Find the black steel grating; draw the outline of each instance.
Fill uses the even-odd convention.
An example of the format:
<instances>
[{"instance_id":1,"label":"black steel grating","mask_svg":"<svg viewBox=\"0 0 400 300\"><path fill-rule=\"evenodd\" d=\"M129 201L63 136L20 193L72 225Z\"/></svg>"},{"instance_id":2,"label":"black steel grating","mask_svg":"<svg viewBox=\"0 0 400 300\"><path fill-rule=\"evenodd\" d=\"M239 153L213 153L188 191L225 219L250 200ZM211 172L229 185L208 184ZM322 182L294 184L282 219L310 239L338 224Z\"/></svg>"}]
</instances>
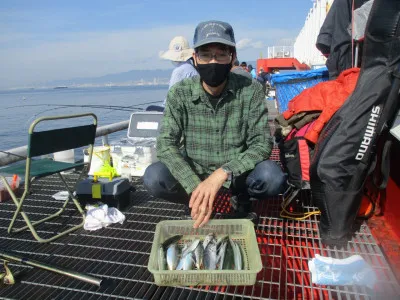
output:
<instances>
[{"instance_id":1,"label":"black steel grating","mask_svg":"<svg viewBox=\"0 0 400 300\"><path fill-rule=\"evenodd\" d=\"M126 220L123 225L115 224L107 228L92 232L81 230L48 244L38 244L29 232L10 235L6 232L14 207L11 201L0 203L0 247L11 250L38 260L102 278L113 279L114 284L104 289L63 276L37 269L12 263L11 268L17 276L18 284L0 288L0 299L241 299L368 299L372 298L385 299L400 295L400 288L382 253L366 225L362 224L354 238L342 249L323 247L319 238L318 220L315 216L305 221L284 220L279 217L280 197L254 202L255 209L261 217L256 228L256 232L264 268L258 275L257 285L246 287L195 287L191 288L171 287L159 287L153 284L153 278L147 269L148 261L156 224L162 220L179 219L184 212L183 206L169 203L153 198L144 191L140 181L133 182L137 190L132 196L132 206L125 212ZM373 292L361 287L318 286L311 284L307 263L316 253L341 258L357 253L363 256L376 272L379 280L377 290ZM38 182L37 190L38 195L26 201L25 207L27 211L39 217L61 203L49 197L61 188L56 176L45 182ZM68 217L61 217L50 224L41 227L40 233L52 232L60 226L69 226L72 220ZM221 195L217 210L223 212L229 208L227 195ZM309 196L305 191L301 196L306 210L314 209L309 205ZM73 223L80 220L71 208Z\"/></svg>"}]
</instances>

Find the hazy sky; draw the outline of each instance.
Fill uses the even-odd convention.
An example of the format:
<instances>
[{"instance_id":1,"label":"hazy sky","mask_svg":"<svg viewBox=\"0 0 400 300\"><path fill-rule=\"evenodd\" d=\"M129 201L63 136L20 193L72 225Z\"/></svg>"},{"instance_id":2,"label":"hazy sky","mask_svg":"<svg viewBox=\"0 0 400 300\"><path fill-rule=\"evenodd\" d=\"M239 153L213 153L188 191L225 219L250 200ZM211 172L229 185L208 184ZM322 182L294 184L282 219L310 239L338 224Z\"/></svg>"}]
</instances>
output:
<instances>
[{"instance_id":1,"label":"hazy sky","mask_svg":"<svg viewBox=\"0 0 400 300\"><path fill-rule=\"evenodd\" d=\"M107 74L123 72L135 69L143 69L172 68L171 62L159 59L160 52L168 49L169 42L175 35L183 35L192 43L194 29L199 22L214 19L228 22L233 26L237 44L239 60L254 60L267 53L267 46L286 44L295 38L303 26L309 10L312 6L312 0L146 0L121 1L117 0L98 1L52 0L47 1L37 0L0 0L0 88L28 86L48 81L84 77L101 76Z\"/></svg>"}]
</instances>

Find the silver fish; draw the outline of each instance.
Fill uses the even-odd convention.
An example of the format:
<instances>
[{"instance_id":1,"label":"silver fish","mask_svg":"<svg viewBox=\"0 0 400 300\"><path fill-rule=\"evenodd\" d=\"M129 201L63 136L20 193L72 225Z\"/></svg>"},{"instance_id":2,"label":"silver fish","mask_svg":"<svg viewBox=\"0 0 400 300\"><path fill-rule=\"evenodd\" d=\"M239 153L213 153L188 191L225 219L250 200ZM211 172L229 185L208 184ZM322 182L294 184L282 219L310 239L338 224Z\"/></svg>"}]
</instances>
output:
<instances>
[{"instance_id":1,"label":"silver fish","mask_svg":"<svg viewBox=\"0 0 400 300\"><path fill-rule=\"evenodd\" d=\"M224 240L226 241L223 241L218 250L218 255L217 259L218 265L218 269L221 270L223 269L223 265L225 257L226 250L228 242L228 240Z\"/></svg>"},{"instance_id":2,"label":"silver fish","mask_svg":"<svg viewBox=\"0 0 400 300\"><path fill-rule=\"evenodd\" d=\"M194 265L194 254L195 253L191 252L187 254L184 259L183 270L192 270Z\"/></svg>"},{"instance_id":3,"label":"silver fish","mask_svg":"<svg viewBox=\"0 0 400 300\"><path fill-rule=\"evenodd\" d=\"M235 242L230 239L230 240L234 255L234 258L235 270L242 270L242 266L243 264L241 250L239 244Z\"/></svg>"},{"instance_id":4,"label":"silver fish","mask_svg":"<svg viewBox=\"0 0 400 300\"><path fill-rule=\"evenodd\" d=\"M215 237L214 233L211 233L207 235L203 242L203 248L206 249L208 244L210 241L215 239Z\"/></svg>"},{"instance_id":5,"label":"silver fish","mask_svg":"<svg viewBox=\"0 0 400 300\"><path fill-rule=\"evenodd\" d=\"M217 247L219 248L223 242L227 240L229 238L228 235L223 235L225 236L222 236L217 239Z\"/></svg>"},{"instance_id":6,"label":"silver fish","mask_svg":"<svg viewBox=\"0 0 400 300\"><path fill-rule=\"evenodd\" d=\"M167 265L169 270L175 270L177 266L178 262L178 248L176 243L172 243L174 244L170 244L167 249L167 256L166 254L167 260Z\"/></svg>"},{"instance_id":7,"label":"silver fish","mask_svg":"<svg viewBox=\"0 0 400 300\"><path fill-rule=\"evenodd\" d=\"M178 267L177 265L176 270L191 270L193 269L194 261L194 256L193 252L188 252L184 257L182 254L182 257L179 262ZM182 253L189 248L187 247L186 246L182 252Z\"/></svg>"},{"instance_id":8,"label":"silver fish","mask_svg":"<svg viewBox=\"0 0 400 300\"><path fill-rule=\"evenodd\" d=\"M200 239L195 239L189 246L185 247L182 251L182 257L186 256L188 253L192 252L196 249L200 242Z\"/></svg>"},{"instance_id":9,"label":"silver fish","mask_svg":"<svg viewBox=\"0 0 400 300\"><path fill-rule=\"evenodd\" d=\"M181 235L177 235L173 236L164 241L161 245L164 249L164 251L166 251L169 245L170 245L179 241L183 236Z\"/></svg>"},{"instance_id":10,"label":"silver fish","mask_svg":"<svg viewBox=\"0 0 400 300\"><path fill-rule=\"evenodd\" d=\"M225 254L223 262L223 269L226 270L233 270L234 268L234 254L231 242L231 240L230 238L227 242L226 251L225 249Z\"/></svg>"},{"instance_id":11,"label":"silver fish","mask_svg":"<svg viewBox=\"0 0 400 300\"><path fill-rule=\"evenodd\" d=\"M162 246L160 246L158 250L158 262L159 270L165 270L166 268L166 263L165 254L164 250Z\"/></svg>"},{"instance_id":12,"label":"silver fish","mask_svg":"<svg viewBox=\"0 0 400 300\"><path fill-rule=\"evenodd\" d=\"M204 268L210 270L214 270L216 269L217 261L217 246L216 241L215 239L211 239L213 240L209 241L207 246L204 251L204 256L203 260L204 264Z\"/></svg>"},{"instance_id":13,"label":"silver fish","mask_svg":"<svg viewBox=\"0 0 400 300\"><path fill-rule=\"evenodd\" d=\"M200 270L203 264L204 250L202 243L199 243L194 252L195 260L195 264L197 269Z\"/></svg>"},{"instance_id":14,"label":"silver fish","mask_svg":"<svg viewBox=\"0 0 400 300\"><path fill-rule=\"evenodd\" d=\"M187 258L185 259L185 263L183 267L184 270L192 270L194 265L194 253L192 252L190 253L189 253Z\"/></svg>"},{"instance_id":15,"label":"silver fish","mask_svg":"<svg viewBox=\"0 0 400 300\"><path fill-rule=\"evenodd\" d=\"M182 270L183 266L183 262L184 260L182 255L181 254L181 259L180 257L179 262L177 266L176 265L176 270ZM185 245L182 250L182 253L187 249L187 245Z\"/></svg>"},{"instance_id":16,"label":"silver fish","mask_svg":"<svg viewBox=\"0 0 400 300\"><path fill-rule=\"evenodd\" d=\"M224 243L228 241L229 237L228 235L224 235L224 236L219 237L216 242L217 242L217 262L218 266L220 264L221 256L224 256L225 255L226 245L222 250L221 248ZM222 263L223 261L223 257L222 258ZM222 269L222 266L221 267Z\"/></svg>"}]
</instances>

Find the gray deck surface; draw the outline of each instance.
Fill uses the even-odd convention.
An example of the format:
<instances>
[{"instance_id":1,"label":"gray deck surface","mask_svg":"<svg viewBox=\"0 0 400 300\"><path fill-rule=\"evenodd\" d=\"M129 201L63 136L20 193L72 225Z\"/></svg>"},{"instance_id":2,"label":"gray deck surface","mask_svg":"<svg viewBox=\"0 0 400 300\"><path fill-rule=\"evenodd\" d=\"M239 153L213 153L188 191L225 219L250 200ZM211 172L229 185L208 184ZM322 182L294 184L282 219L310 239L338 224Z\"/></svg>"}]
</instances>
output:
<instances>
[{"instance_id":1,"label":"gray deck surface","mask_svg":"<svg viewBox=\"0 0 400 300\"><path fill-rule=\"evenodd\" d=\"M396 298L400 293L400 289L385 258L366 225L362 225L352 241L342 249L323 247L319 238L318 217L313 217L304 221L283 220L279 217L280 197L254 202L254 208L261 217L255 228L263 263L263 269L258 275L256 285L247 287L159 287L154 284L152 274L147 270L147 266L156 224L163 220L179 219L183 212L183 206L169 203L152 197L144 191L139 178L133 183L138 190L131 194L132 204L124 213L127 217L123 225L113 224L107 228L92 232L81 229L74 233L48 244L38 244L29 232L10 235L6 232L14 207L11 201L0 203L0 242L1 248L14 251L20 255L105 279L113 279L114 285L107 288L100 288L71 278L46 271L14 263L10 265L17 278L17 285L0 287L0 299L241 299L368 299L372 298L383 299ZM355 253L361 254L377 273L379 282L375 291L360 287L319 286L311 284L307 261L313 257L315 253L338 258L343 258ZM39 183L36 190L37 195L26 201L25 208L34 217L53 210L60 203L49 196L60 190L61 186L55 176L49 180ZM40 232L45 235L79 220L73 210L67 210L72 217L66 216L40 227ZM300 197L305 201L309 200L309 195L305 193ZM305 211L313 208L305 205ZM225 201L227 197L222 197L220 201Z\"/></svg>"}]
</instances>

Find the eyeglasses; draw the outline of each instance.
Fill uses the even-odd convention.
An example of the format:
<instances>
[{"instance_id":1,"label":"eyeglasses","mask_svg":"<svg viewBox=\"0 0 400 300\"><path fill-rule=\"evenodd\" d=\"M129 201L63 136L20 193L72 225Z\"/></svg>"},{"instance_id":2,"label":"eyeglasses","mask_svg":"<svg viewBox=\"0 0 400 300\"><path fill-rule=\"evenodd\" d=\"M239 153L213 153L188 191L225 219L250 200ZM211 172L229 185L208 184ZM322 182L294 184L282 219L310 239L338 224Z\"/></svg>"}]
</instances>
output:
<instances>
[{"instance_id":1,"label":"eyeglasses","mask_svg":"<svg viewBox=\"0 0 400 300\"><path fill-rule=\"evenodd\" d=\"M218 53L214 54L207 52L198 52L196 54L200 60L207 63L214 59L218 62L221 63L225 63L229 62L232 56L232 54L227 52L222 53Z\"/></svg>"}]
</instances>

